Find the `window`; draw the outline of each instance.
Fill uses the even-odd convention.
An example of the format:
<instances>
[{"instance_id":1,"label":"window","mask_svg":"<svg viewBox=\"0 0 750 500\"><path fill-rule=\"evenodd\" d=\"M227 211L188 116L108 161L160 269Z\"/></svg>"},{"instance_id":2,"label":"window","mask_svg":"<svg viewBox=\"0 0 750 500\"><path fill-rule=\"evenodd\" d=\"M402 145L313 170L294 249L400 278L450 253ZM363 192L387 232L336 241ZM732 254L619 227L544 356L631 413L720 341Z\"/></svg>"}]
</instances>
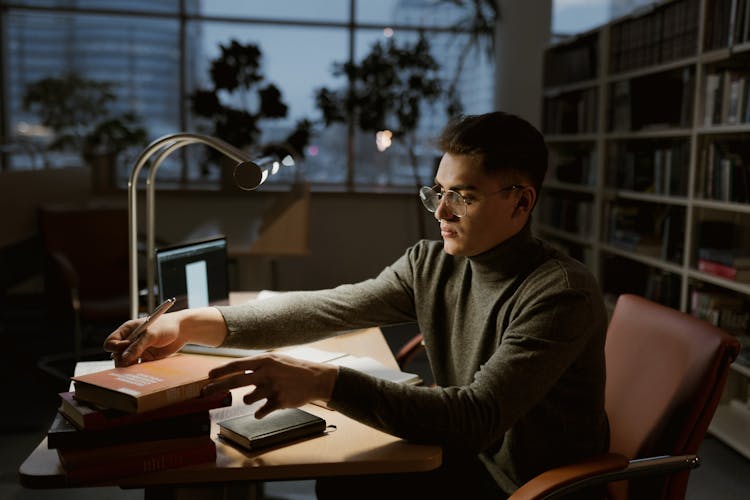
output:
<instances>
[{"instance_id":1,"label":"window","mask_svg":"<svg viewBox=\"0 0 750 500\"><path fill-rule=\"evenodd\" d=\"M269 1L191 0L3 0L3 52L7 70L1 79L4 98L1 135L4 139L0 168L8 170L80 165L85 162L77 151L47 151L53 133L40 125L40 117L21 106L28 85L45 77L59 78L72 72L86 79L111 82L117 99L110 107L116 112L135 112L151 139L182 130L212 133L211 123L192 112L190 96L194 91L211 87L210 63L230 41L257 45L262 54L260 71L266 82L277 86L288 109L286 117L260 120L260 142L281 141L302 118L313 122L313 133L304 151L305 157L297 171L273 178L276 183L288 183L300 174L320 189L349 190L410 190L433 177L437 153L431 141L446 121L446 97L421 106L422 116L411 142L395 141L385 150L374 135L342 122L325 127L315 99L318 88L347 89L347 77L334 75L334 65L363 59L377 42L414 43L421 34L427 40L440 67L436 76L444 86L455 85L465 113L478 113L492 109L494 73L493 62L470 35L455 30L471 13L472 1L462 6L447 0L386 0L375 2L356 0L283 0ZM181 155L172 155L159 172L159 179L179 187L217 187L221 181L221 167L213 166L202 146L191 146ZM220 99L249 110L258 105L258 96L219 92ZM118 179L124 185L139 147L119 156Z\"/></svg>"}]
</instances>

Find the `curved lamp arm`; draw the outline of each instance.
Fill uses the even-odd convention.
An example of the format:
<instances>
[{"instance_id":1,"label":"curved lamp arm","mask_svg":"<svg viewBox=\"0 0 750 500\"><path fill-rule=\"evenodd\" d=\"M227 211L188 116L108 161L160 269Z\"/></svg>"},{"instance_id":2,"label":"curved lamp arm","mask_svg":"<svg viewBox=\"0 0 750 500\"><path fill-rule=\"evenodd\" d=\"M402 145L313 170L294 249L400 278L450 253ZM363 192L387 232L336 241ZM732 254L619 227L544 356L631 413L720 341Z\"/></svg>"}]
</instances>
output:
<instances>
[{"instance_id":1,"label":"curved lamp arm","mask_svg":"<svg viewBox=\"0 0 750 500\"><path fill-rule=\"evenodd\" d=\"M166 135L155 140L146 147L138 157L130 174L128 185L129 264L130 316L134 319L138 317L138 262L137 245L138 241L137 226L137 180L142 169L153 155L159 154L150 166L146 184L147 235L147 275L148 311L154 308L154 280L155 224L154 193L156 172L166 158L175 151L187 145L198 143L206 145L223 154L236 162L234 168L235 180L239 171L242 170L242 183L239 187L244 190L253 190L279 169L281 164L287 165L294 164L292 160L286 158L282 161L270 156L255 160L251 159L245 152L220 139L200 134L182 132Z\"/></svg>"}]
</instances>

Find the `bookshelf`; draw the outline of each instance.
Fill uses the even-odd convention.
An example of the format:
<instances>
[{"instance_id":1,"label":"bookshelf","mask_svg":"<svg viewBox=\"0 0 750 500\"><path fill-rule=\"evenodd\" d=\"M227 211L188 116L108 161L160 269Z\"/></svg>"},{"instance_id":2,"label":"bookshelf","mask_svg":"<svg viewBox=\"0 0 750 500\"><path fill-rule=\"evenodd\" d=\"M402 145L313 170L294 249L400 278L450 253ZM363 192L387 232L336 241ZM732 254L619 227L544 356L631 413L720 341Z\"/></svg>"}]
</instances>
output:
<instances>
[{"instance_id":1,"label":"bookshelf","mask_svg":"<svg viewBox=\"0 0 750 500\"><path fill-rule=\"evenodd\" d=\"M550 150L550 168L534 224L539 235L585 263L596 275L611 307L620 293L634 293L703 318L738 336L746 347L732 368L722 402L711 425L711 432L750 459L750 251L750 0L667 0L643 8L600 27L549 47L545 53L542 127Z\"/></svg>"}]
</instances>

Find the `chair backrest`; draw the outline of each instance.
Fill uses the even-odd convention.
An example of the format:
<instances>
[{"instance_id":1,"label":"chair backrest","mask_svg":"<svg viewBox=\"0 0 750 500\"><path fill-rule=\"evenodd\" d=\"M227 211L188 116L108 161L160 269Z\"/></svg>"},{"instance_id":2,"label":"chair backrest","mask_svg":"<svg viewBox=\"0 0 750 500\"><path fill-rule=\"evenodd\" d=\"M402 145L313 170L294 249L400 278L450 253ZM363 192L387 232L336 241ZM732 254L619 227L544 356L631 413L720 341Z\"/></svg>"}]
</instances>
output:
<instances>
[{"instance_id":1,"label":"chair backrest","mask_svg":"<svg viewBox=\"0 0 750 500\"><path fill-rule=\"evenodd\" d=\"M607 377L605 402L610 422L611 434L610 451L623 454L631 459L658 455L696 453L720 400L730 365L741 348L737 339L705 321L634 295L625 294L618 299L608 330L605 350L606 354ZM633 494L638 485L630 484L632 498L684 498L689 473L685 472L665 480L659 480L657 495L642 493ZM647 488L654 491L653 481Z\"/></svg>"},{"instance_id":2,"label":"chair backrest","mask_svg":"<svg viewBox=\"0 0 750 500\"><path fill-rule=\"evenodd\" d=\"M45 252L48 256L59 254L65 257L77 274L79 291L82 295L95 297L119 295L128 291L128 253L127 210L123 207L100 207L49 205L38 208L39 228Z\"/></svg>"}]
</instances>

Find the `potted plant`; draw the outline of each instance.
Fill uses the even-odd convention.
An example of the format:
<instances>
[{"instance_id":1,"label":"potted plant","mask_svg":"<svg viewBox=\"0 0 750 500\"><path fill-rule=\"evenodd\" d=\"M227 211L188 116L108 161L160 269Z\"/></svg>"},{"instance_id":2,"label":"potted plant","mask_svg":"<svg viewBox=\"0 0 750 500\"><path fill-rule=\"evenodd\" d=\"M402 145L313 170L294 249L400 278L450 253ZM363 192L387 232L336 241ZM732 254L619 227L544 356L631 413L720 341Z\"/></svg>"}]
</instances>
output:
<instances>
[{"instance_id":1,"label":"potted plant","mask_svg":"<svg viewBox=\"0 0 750 500\"><path fill-rule=\"evenodd\" d=\"M262 54L258 46L252 43L242 44L232 39L227 45L220 45L221 54L211 62L210 72L212 87L195 90L190 96L190 100L193 112L199 117L206 118L211 128L208 133L224 140L238 148L247 150L254 148L257 155L273 153L283 156L290 154L296 157L303 157L303 151L309 140L311 132L311 121L304 119L299 121L294 129L283 141L260 145L261 133L259 122L266 119L277 119L286 117L288 108L282 99L281 91L272 83L266 81L264 76L260 70ZM221 173L225 187L234 184L227 176L228 169L222 169ZM219 159L218 155L209 152L213 160ZM204 164L204 171L209 167Z\"/></svg>"},{"instance_id":2,"label":"potted plant","mask_svg":"<svg viewBox=\"0 0 750 500\"><path fill-rule=\"evenodd\" d=\"M334 75L347 77L348 85L339 89L319 88L316 94L316 103L322 114L326 126L336 122L346 122L350 119L363 131L372 133L377 139L386 135L386 141L401 141L405 146L415 184L418 188L424 182L420 178L417 152L418 140L416 135L424 105L436 102L444 93L438 76L439 66L431 54L428 41L421 34L416 42L399 47L392 39L386 43L376 42L359 64L352 62L334 64ZM418 228L420 235L424 234L422 214L419 207Z\"/></svg>"},{"instance_id":3,"label":"potted plant","mask_svg":"<svg viewBox=\"0 0 750 500\"><path fill-rule=\"evenodd\" d=\"M89 79L71 73L60 77L50 77L39 80L28 85L23 96L23 109L39 114L42 124L53 132L53 137L47 145L49 151L73 151L80 154L85 163L92 167L93 187L98 190L110 188L114 185L116 163L119 155L128 148L146 145L147 133L138 116L133 112L115 113L111 106L116 100L113 83Z\"/></svg>"}]
</instances>

